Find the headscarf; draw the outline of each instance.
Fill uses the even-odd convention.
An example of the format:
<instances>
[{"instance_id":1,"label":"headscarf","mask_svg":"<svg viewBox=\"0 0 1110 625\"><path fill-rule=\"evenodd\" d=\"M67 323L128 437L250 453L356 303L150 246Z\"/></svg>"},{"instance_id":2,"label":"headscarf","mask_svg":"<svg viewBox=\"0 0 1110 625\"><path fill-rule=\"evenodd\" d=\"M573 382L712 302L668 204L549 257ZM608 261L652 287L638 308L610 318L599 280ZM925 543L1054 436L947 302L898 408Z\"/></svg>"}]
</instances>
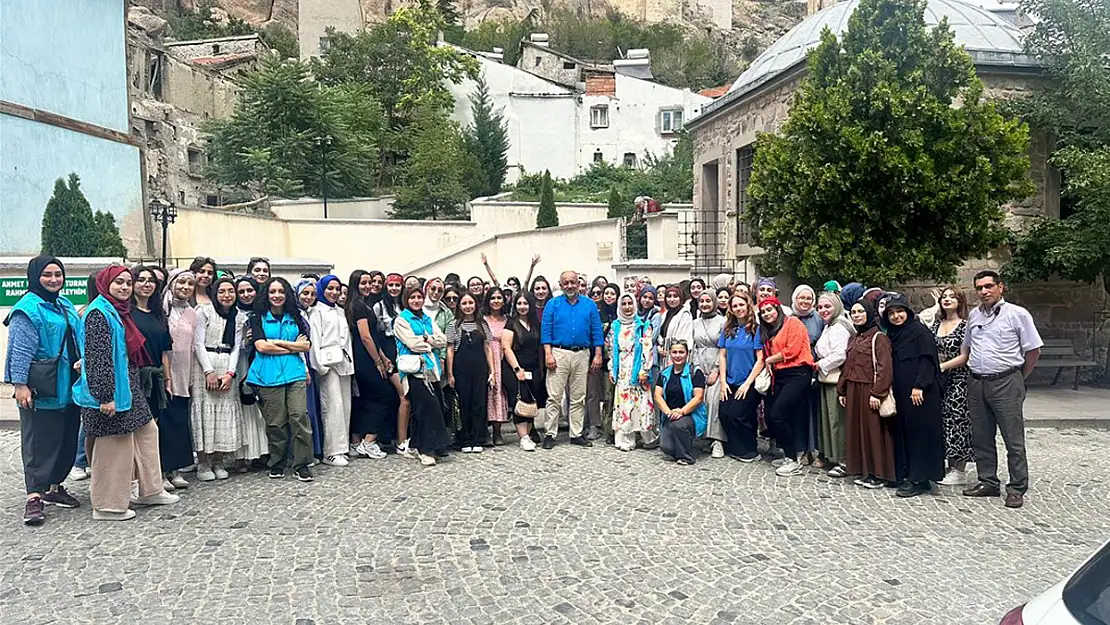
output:
<instances>
[{"instance_id":1,"label":"headscarf","mask_svg":"<svg viewBox=\"0 0 1110 625\"><path fill-rule=\"evenodd\" d=\"M769 342L782 328L785 323L785 314L780 300L776 297L771 296L763 299L758 303L756 313L758 316L760 329L762 333L762 338L765 343ZM766 305L772 305L777 309L778 315L773 325L769 325L763 321L762 316L759 312Z\"/></svg>"},{"instance_id":2,"label":"headscarf","mask_svg":"<svg viewBox=\"0 0 1110 625\"><path fill-rule=\"evenodd\" d=\"M694 298L695 309L699 318L711 318L720 315L721 313L715 294L705 289L697 298ZM700 300L702 296L708 296L712 301L712 308L709 313L705 313L700 310Z\"/></svg>"},{"instance_id":3,"label":"headscarf","mask_svg":"<svg viewBox=\"0 0 1110 625\"><path fill-rule=\"evenodd\" d=\"M861 305L864 309L866 314L866 321L861 325L853 325L858 334L862 334L877 326L877 313L873 304L867 300L859 299L851 305L853 306L857 303Z\"/></svg>"},{"instance_id":4,"label":"headscarf","mask_svg":"<svg viewBox=\"0 0 1110 625\"><path fill-rule=\"evenodd\" d=\"M677 286L673 285L666 288L664 299L664 305L666 305L666 297L674 294L678 296L680 300L680 304L672 308L667 308L664 319L660 330L661 336L667 336L667 331L670 323L673 318L682 309L681 300L683 296L682 290Z\"/></svg>"},{"instance_id":5,"label":"headscarf","mask_svg":"<svg viewBox=\"0 0 1110 625\"><path fill-rule=\"evenodd\" d=\"M882 298L884 293L882 288L878 287L872 287L865 290L861 295L861 299L866 299L877 307L878 301Z\"/></svg>"},{"instance_id":6,"label":"headscarf","mask_svg":"<svg viewBox=\"0 0 1110 625\"><path fill-rule=\"evenodd\" d=\"M732 280L732 276L728 274L723 273L715 276L711 281L710 286L716 291L723 288L728 288Z\"/></svg>"},{"instance_id":7,"label":"headscarf","mask_svg":"<svg viewBox=\"0 0 1110 625\"><path fill-rule=\"evenodd\" d=\"M658 297L656 288L650 285L642 285L637 296L637 308L640 315L645 317L650 315L655 310L658 305ZM642 300L643 293L651 293L655 301L655 305L648 309L641 308L640 300Z\"/></svg>"},{"instance_id":8,"label":"headscarf","mask_svg":"<svg viewBox=\"0 0 1110 625\"><path fill-rule=\"evenodd\" d=\"M807 292L812 296L814 301L809 314L815 314L816 300L817 302L816 294L813 288L805 284L799 284L792 293L791 303L797 317L797 310L798 306L797 301L799 296L803 293Z\"/></svg>"},{"instance_id":9,"label":"headscarf","mask_svg":"<svg viewBox=\"0 0 1110 625\"><path fill-rule=\"evenodd\" d=\"M826 324L826 327L831 327L835 325L841 325L853 336L856 332L854 327L845 314L844 308L838 294L831 292L824 292L818 298L818 303L822 301L828 302L832 309L831 321Z\"/></svg>"},{"instance_id":10,"label":"headscarf","mask_svg":"<svg viewBox=\"0 0 1110 625\"><path fill-rule=\"evenodd\" d=\"M145 338L135 323L131 315L131 304L130 299L121 301L110 295L109 286L117 276L130 271L122 265L112 264L99 272L96 279L97 289L106 300L117 312L124 328L127 353L130 363L136 366L145 366L151 363L144 348L145 344Z\"/></svg>"},{"instance_id":11,"label":"headscarf","mask_svg":"<svg viewBox=\"0 0 1110 625\"><path fill-rule=\"evenodd\" d=\"M861 298L865 290L863 285L858 282L852 282L842 287L840 294L840 298L843 304L844 309L850 311L853 304Z\"/></svg>"},{"instance_id":12,"label":"headscarf","mask_svg":"<svg viewBox=\"0 0 1110 625\"><path fill-rule=\"evenodd\" d=\"M173 287L177 281L186 278L196 279L194 272L178 267L168 274L163 300L163 307L166 312L172 347L171 370L173 383L172 394L177 397L189 397L189 382L191 378L192 356L192 344L196 322L195 311L190 304L189 299L177 299L173 292Z\"/></svg>"},{"instance_id":13,"label":"headscarf","mask_svg":"<svg viewBox=\"0 0 1110 625\"><path fill-rule=\"evenodd\" d=\"M600 318L603 325L610 323L618 317L619 308L619 304L621 297L621 288L615 283L608 283L602 287L602 298L599 307ZM616 301L612 305L605 303L604 298L605 290L611 288L615 290L617 297Z\"/></svg>"},{"instance_id":14,"label":"headscarf","mask_svg":"<svg viewBox=\"0 0 1110 625\"><path fill-rule=\"evenodd\" d=\"M386 276L385 282L385 286L391 283L396 283L403 286L405 281L404 277L400 274L395 273L391 273Z\"/></svg>"},{"instance_id":15,"label":"headscarf","mask_svg":"<svg viewBox=\"0 0 1110 625\"><path fill-rule=\"evenodd\" d=\"M57 264L61 269L63 276L63 281L65 276L65 268L63 263L55 257L48 255L40 255L33 258L28 264L27 270L28 284L28 291L35 294L48 303L55 303L61 291L53 293L46 289L41 283L40 279L47 266L51 264Z\"/></svg>"},{"instance_id":16,"label":"headscarf","mask_svg":"<svg viewBox=\"0 0 1110 625\"><path fill-rule=\"evenodd\" d=\"M315 291L315 281L311 279L300 279L294 286L293 291L298 310L304 311L308 309L301 303L300 295L306 286L313 286Z\"/></svg>"},{"instance_id":17,"label":"headscarf","mask_svg":"<svg viewBox=\"0 0 1110 625\"><path fill-rule=\"evenodd\" d=\"M762 286L770 286L774 289L775 293L779 293L778 292L777 284L774 278L768 277L763 277L757 281L756 287L756 291L758 291L758 288ZM781 306L781 302L779 305Z\"/></svg>"},{"instance_id":18,"label":"headscarf","mask_svg":"<svg viewBox=\"0 0 1110 625\"><path fill-rule=\"evenodd\" d=\"M327 300L325 296L325 291L330 282L334 281L339 283L342 289L343 283L335 274L327 274L320 279L316 284L317 303L322 303L330 307L335 307L336 304Z\"/></svg>"},{"instance_id":19,"label":"headscarf","mask_svg":"<svg viewBox=\"0 0 1110 625\"><path fill-rule=\"evenodd\" d=\"M229 347L234 346L236 325L236 318L239 312L236 294L236 302L224 309L218 300L216 295L220 285L224 283L231 284L234 290L235 283L229 276L221 276L213 281L210 290L213 308L218 316L224 319L225 322L220 344Z\"/></svg>"},{"instance_id":20,"label":"headscarf","mask_svg":"<svg viewBox=\"0 0 1110 625\"><path fill-rule=\"evenodd\" d=\"M930 329L923 324L917 321L916 315L912 309L908 300L902 294L896 294L887 302L883 317L879 321L891 341L893 354L896 360L907 360L924 356L936 358L936 341ZM890 311L894 308L902 308L906 311L907 317L904 323L896 326L889 322Z\"/></svg>"},{"instance_id":21,"label":"headscarf","mask_svg":"<svg viewBox=\"0 0 1110 625\"><path fill-rule=\"evenodd\" d=\"M636 307L637 309L635 298L629 293L625 293L618 296L616 318L623 324L633 324L636 319ZM633 311L630 315L626 315L621 312L620 303L626 298L633 301Z\"/></svg>"},{"instance_id":22,"label":"headscarf","mask_svg":"<svg viewBox=\"0 0 1110 625\"><path fill-rule=\"evenodd\" d=\"M236 298L236 307L241 311L245 313L249 313L253 311L253 300L251 304L245 304L238 295L238 286L243 282L250 284L254 289L256 294L256 298L260 296L260 291L261 287L253 277L249 275L244 275L235 280Z\"/></svg>"},{"instance_id":23,"label":"headscarf","mask_svg":"<svg viewBox=\"0 0 1110 625\"><path fill-rule=\"evenodd\" d=\"M799 284L793 292L792 297L792 303L794 316L804 323L810 339L811 346L814 345L819 338L825 326L824 322L816 312L816 305L817 301L816 294L812 288L805 284ZM807 292L812 296L813 300L809 313L802 315L798 313L797 302L799 295Z\"/></svg>"}]
</instances>

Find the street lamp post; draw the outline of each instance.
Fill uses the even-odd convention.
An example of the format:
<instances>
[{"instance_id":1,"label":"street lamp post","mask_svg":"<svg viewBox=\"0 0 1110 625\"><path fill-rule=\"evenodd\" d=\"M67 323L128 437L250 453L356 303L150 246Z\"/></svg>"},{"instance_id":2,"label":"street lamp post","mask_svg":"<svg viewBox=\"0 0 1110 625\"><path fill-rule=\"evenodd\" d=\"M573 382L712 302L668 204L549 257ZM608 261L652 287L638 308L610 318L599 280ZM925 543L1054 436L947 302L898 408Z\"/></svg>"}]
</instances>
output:
<instances>
[{"instance_id":1,"label":"street lamp post","mask_svg":"<svg viewBox=\"0 0 1110 625\"><path fill-rule=\"evenodd\" d=\"M152 199L150 203L150 212L153 219L161 223L162 238L161 253L161 266L166 268L167 262L167 252L168 230L169 224L175 222L177 214L177 210L175 204L162 199Z\"/></svg>"},{"instance_id":2,"label":"street lamp post","mask_svg":"<svg viewBox=\"0 0 1110 625\"><path fill-rule=\"evenodd\" d=\"M323 208L324 218L328 219L327 173L328 175L327 160L327 154L332 144L333 139L329 134L322 137L317 137L315 140L316 145L320 148L322 160L322 171L320 180L321 194L323 202Z\"/></svg>"}]
</instances>

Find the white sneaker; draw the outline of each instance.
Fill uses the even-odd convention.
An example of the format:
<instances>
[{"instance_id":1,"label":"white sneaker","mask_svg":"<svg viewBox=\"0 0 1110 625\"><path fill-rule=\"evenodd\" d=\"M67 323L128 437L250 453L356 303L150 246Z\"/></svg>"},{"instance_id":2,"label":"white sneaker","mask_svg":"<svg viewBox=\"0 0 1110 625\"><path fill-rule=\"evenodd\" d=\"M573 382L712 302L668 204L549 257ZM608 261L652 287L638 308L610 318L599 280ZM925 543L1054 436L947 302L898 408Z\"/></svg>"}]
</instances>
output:
<instances>
[{"instance_id":1,"label":"white sneaker","mask_svg":"<svg viewBox=\"0 0 1110 625\"><path fill-rule=\"evenodd\" d=\"M331 456L327 456L323 461L324 464L331 466L340 467L344 467L350 465L347 457L343 455L333 455Z\"/></svg>"},{"instance_id":2,"label":"white sneaker","mask_svg":"<svg viewBox=\"0 0 1110 625\"><path fill-rule=\"evenodd\" d=\"M89 478L89 474L87 474L85 469L84 469L75 466L71 468L67 478L72 481L79 481L84 480Z\"/></svg>"},{"instance_id":3,"label":"white sneaker","mask_svg":"<svg viewBox=\"0 0 1110 625\"><path fill-rule=\"evenodd\" d=\"M462 447L461 449L461 453L463 453L467 454L472 453L472 452L474 448L472 447L466 446L468 447Z\"/></svg>"},{"instance_id":4,"label":"white sneaker","mask_svg":"<svg viewBox=\"0 0 1110 625\"><path fill-rule=\"evenodd\" d=\"M714 440L711 446L711 457L717 459L724 458L725 454L722 442Z\"/></svg>"},{"instance_id":5,"label":"white sneaker","mask_svg":"<svg viewBox=\"0 0 1110 625\"><path fill-rule=\"evenodd\" d=\"M479 454L483 452L483 447L481 446L476 446L471 448L471 452L477 454Z\"/></svg>"},{"instance_id":6,"label":"white sneaker","mask_svg":"<svg viewBox=\"0 0 1110 625\"><path fill-rule=\"evenodd\" d=\"M432 466L436 465L436 459L432 456L427 455L419 452L418 456L422 466Z\"/></svg>"},{"instance_id":7,"label":"white sneaker","mask_svg":"<svg viewBox=\"0 0 1110 625\"><path fill-rule=\"evenodd\" d=\"M163 478L163 489L167 492L171 492L175 490L175 487L169 479Z\"/></svg>"},{"instance_id":8,"label":"white sneaker","mask_svg":"<svg viewBox=\"0 0 1110 625\"><path fill-rule=\"evenodd\" d=\"M211 466L204 464L197 465L196 474L198 480L204 482L212 481L218 478L217 477Z\"/></svg>"},{"instance_id":9,"label":"white sneaker","mask_svg":"<svg viewBox=\"0 0 1110 625\"><path fill-rule=\"evenodd\" d=\"M411 459L415 459L419 456L415 450L410 449L408 438L397 445L396 449L398 454L405 458Z\"/></svg>"},{"instance_id":10,"label":"white sneaker","mask_svg":"<svg viewBox=\"0 0 1110 625\"><path fill-rule=\"evenodd\" d=\"M784 477L794 476L802 474L804 469L803 465L794 460L788 460L790 459L784 461L782 465L777 468L775 472L777 476Z\"/></svg>"},{"instance_id":11,"label":"white sneaker","mask_svg":"<svg viewBox=\"0 0 1110 625\"><path fill-rule=\"evenodd\" d=\"M91 466L84 468L84 470L85 476L90 479L92 475L92 471Z\"/></svg>"},{"instance_id":12,"label":"white sneaker","mask_svg":"<svg viewBox=\"0 0 1110 625\"><path fill-rule=\"evenodd\" d=\"M379 459L386 458L388 454L384 452L376 441L368 443L364 441L358 445L360 454L371 459Z\"/></svg>"},{"instance_id":13,"label":"white sneaker","mask_svg":"<svg viewBox=\"0 0 1110 625\"><path fill-rule=\"evenodd\" d=\"M181 498L177 495L163 491L154 495L132 499L132 504L143 505L165 505L177 503Z\"/></svg>"},{"instance_id":14,"label":"white sneaker","mask_svg":"<svg viewBox=\"0 0 1110 625\"><path fill-rule=\"evenodd\" d=\"M135 511L130 509L121 512L113 511L99 510L93 509L93 520L110 521L124 521L132 519L136 516Z\"/></svg>"},{"instance_id":15,"label":"white sneaker","mask_svg":"<svg viewBox=\"0 0 1110 625\"><path fill-rule=\"evenodd\" d=\"M187 473L196 472L199 468L197 464L191 464L179 470L182 473Z\"/></svg>"},{"instance_id":16,"label":"white sneaker","mask_svg":"<svg viewBox=\"0 0 1110 625\"><path fill-rule=\"evenodd\" d=\"M177 472L174 472L171 477L170 481L176 489L186 489L191 485L188 481Z\"/></svg>"},{"instance_id":17,"label":"white sneaker","mask_svg":"<svg viewBox=\"0 0 1110 625\"><path fill-rule=\"evenodd\" d=\"M968 484L967 472L954 469L950 469L947 473L943 480L939 482L940 485L949 486L962 486Z\"/></svg>"},{"instance_id":18,"label":"white sneaker","mask_svg":"<svg viewBox=\"0 0 1110 625\"><path fill-rule=\"evenodd\" d=\"M524 436L519 442L520 448L524 451L536 451L536 444L529 436Z\"/></svg>"},{"instance_id":19,"label":"white sneaker","mask_svg":"<svg viewBox=\"0 0 1110 625\"><path fill-rule=\"evenodd\" d=\"M216 480L220 480L229 479L229 474L225 468L221 466L217 466L212 469Z\"/></svg>"},{"instance_id":20,"label":"white sneaker","mask_svg":"<svg viewBox=\"0 0 1110 625\"><path fill-rule=\"evenodd\" d=\"M351 458L368 457L363 450L364 441L361 441L357 444L349 445L349 449L348 456Z\"/></svg>"},{"instance_id":21,"label":"white sneaker","mask_svg":"<svg viewBox=\"0 0 1110 625\"><path fill-rule=\"evenodd\" d=\"M773 467L780 467L786 462L786 458L775 458L777 459L773 459L770 463Z\"/></svg>"}]
</instances>

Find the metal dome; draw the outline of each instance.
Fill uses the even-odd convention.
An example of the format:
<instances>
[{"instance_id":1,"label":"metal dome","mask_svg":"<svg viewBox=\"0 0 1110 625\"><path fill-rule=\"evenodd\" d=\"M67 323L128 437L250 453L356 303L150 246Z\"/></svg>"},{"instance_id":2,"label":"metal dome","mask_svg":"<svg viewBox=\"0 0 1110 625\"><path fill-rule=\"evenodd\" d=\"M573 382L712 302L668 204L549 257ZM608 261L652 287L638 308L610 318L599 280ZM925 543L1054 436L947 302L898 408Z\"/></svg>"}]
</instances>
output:
<instances>
[{"instance_id":1,"label":"metal dome","mask_svg":"<svg viewBox=\"0 0 1110 625\"><path fill-rule=\"evenodd\" d=\"M959 0L928 0L924 15L926 26L935 26L946 16L957 43L963 45L976 64L1031 67L1037 64L1023 52L1020 30L993 11L976 5L985 3L981 0L973 4ZM839 39L847 29L849 20L860 0L846 0L809 16L757 57L732 85L724 100L732 100L770 80L805 60L807 52L819 44L822 31L827 26Z\"/></svg>"}]
</instances>

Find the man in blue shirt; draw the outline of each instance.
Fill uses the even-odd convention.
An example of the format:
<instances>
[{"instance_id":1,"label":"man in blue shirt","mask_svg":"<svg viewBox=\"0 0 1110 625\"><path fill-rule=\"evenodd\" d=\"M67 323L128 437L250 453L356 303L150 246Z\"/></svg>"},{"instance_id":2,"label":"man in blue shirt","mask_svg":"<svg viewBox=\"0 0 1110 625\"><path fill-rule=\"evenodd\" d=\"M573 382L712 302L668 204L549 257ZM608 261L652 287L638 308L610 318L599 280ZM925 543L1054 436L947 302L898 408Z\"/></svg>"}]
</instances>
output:
<instances>
[{"instance_id":1,"label":"man in blue shirt","mask_svg":"<svg viewBox=\"0 0 1110 625\"><path fill-rule=\"evenodd\" d=\"M588 373L600 369L602 362L602 348L604 340L600 315L595 303L588 298L580 297L578 275L572 271L565 271L559 277L563 294L553 299L544 307L541 328L541 338L548 372L546 382L549 397L544 418L545 438L543 442L544 449L552 449L561 416L562 403L559 399L567 392L570 399L569 419L571 443L585 447L593 445L583 434Z\"/></svg>"}]
</instances>

